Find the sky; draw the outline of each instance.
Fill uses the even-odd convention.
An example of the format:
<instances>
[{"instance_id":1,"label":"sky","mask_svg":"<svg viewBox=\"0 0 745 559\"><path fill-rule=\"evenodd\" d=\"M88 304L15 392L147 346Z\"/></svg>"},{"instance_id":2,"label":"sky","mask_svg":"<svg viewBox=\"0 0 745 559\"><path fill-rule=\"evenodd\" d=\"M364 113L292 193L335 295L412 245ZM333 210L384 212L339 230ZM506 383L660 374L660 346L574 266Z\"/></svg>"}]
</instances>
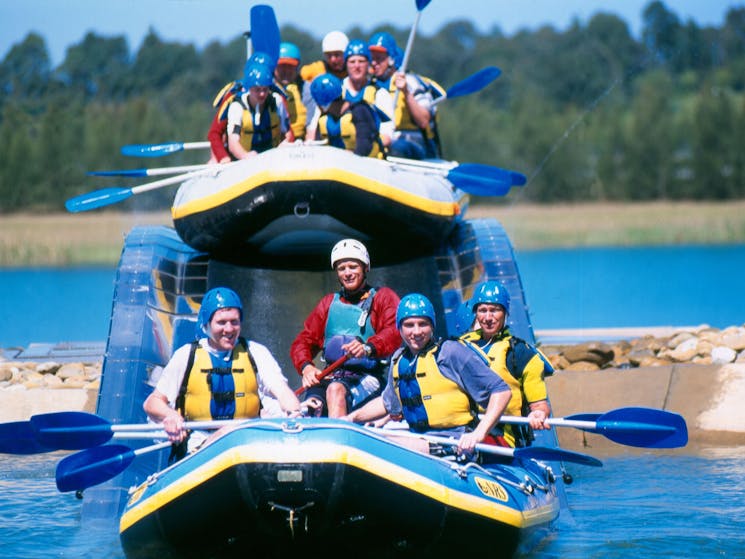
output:
<instances>
[{"instance_id":1,"label":"sky","mask_svg":"<svg viewBox=\"0 0 745 559\"><path fill-rule=\"evenodd\" d=\"M214 39L225 43L248 30L250 6L261 3L273 6L280 27L287 22L319 38L332 29L346 30L358 24L365 32L387 22L399 28L411 28L417 13L415 0L375 0L368 2L353 0L263 0L256 2L248 0L0 0L0 59L4 58L12 46L20 42L33 30L45 39L54 67L62 62L68 47L81 41L88 30L107 37L125 35L131 51L136 51L151 26L162 40L189 43L201 48ZM638 36L641 26L641 13L651 0L432 0L421 12L417 32L430 36L444 24L455 19L470 19L481 33L498 26L508 36L520 29L534 29L547 24L562 31L576 18L585 23L598 11L616 14L628 23L632 34ZM721 25L730 6L745 6L745 0L667 0L664 4L684 22L693 19L699 25Z\"/></svg>"}]
</instances>

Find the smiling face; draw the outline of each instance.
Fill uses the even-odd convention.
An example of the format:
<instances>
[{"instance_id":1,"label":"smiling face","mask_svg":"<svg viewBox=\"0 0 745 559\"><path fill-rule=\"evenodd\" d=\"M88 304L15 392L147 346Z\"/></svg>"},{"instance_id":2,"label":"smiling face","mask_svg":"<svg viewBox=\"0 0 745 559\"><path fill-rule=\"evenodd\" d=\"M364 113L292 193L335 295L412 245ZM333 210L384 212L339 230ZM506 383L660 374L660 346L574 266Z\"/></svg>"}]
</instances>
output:
<instances>
[{"instance_id":1,"label":"smiling face","mask_svg":"<svg viewBox=\"0 0 745 559\"><path fill-rule=\"evenodd\" d=\"M240 335L241 327L241 322L240 311L236 308L223 308L215 311L209 323L209 344L214 348L221 351L225 351L232 350L235 346Z\"/></svg>"},{"instance_id":2,"label":"smiling face","mask_svg":"<svg viewBox=\"0 0 745 559\"><path fill-rule=\"evenodd\" d=\"M269 95L270 91L269 87L259 86L252 86L249 90L249 99L252 106L263 105Z\"/></svg>"},{"instance_id":3,"label":"smiling face","mask_svg":"<svg viewBox=\"0 0 745 559\"><path fill-rule=\"evenodd\" d=\"M504 327L506 319L506 313L504 307L498 304L485 303L481 303L476 306L476 319L481 327L484 339L489 339L501 331Z\"/></svg>"},{"instance_id":4,"label":"smiling face","mask_svg":"<svg viewBox=\"0 0 745 559\"><path fill-rule=\"evenodd\" d=\"M401 321L400 326L400 334L403 341L408 346L412 353L417 354L428 345L433 335L433 327L431 322L428 318L422 317L409 317Z\"/></svg>"},{"instance_id":5,"label":"smiling face","mask_svg":"<svg viewBox=\"0 0 745 559\"><path fill-rule=\"evenodd\" d=\"M335 270L340 284L348 293L354 293L363 287L365 281L366 269L363 263L355 259L345 259L337 262L335 266Z\"/></svg>"},{"instance_id":6,"label":"smiling face","mask_svg":"<svg viewBox=\"0 0 745 559\"><path fill-rule=\"evenodd\" d=\"M390 62L390 55L384 50L371 49L372 67L374 75L380 78L386 78L392 69Z\"/></svg>"}]
</instances>

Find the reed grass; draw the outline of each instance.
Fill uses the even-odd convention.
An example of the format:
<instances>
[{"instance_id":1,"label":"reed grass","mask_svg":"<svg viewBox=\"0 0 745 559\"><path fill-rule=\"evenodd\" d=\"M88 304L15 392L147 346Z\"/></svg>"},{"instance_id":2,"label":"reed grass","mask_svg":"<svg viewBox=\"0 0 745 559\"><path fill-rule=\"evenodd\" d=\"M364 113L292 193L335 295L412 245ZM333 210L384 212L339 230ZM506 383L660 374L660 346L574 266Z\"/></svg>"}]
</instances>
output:
<instances>
[{"instance_id":1,"label":"reed grass","mask_svg":"<svg viewBox=\"0 0 745 559\"><path fill-rule=\"evenodd\" d=\"M745 200L725 203L698 202L652 203L596 203L571 205L565 204L546 206L473 203L467 212L467 218L494 218L502 223L517 250L585 246L626 246L745 243ZM118 262L125 235L136 225L172 225L169 212L135 213L107 211L84 214L13 214L0 216L0 267L47 266L114 265Z\"/></svg>"}]
</instances>

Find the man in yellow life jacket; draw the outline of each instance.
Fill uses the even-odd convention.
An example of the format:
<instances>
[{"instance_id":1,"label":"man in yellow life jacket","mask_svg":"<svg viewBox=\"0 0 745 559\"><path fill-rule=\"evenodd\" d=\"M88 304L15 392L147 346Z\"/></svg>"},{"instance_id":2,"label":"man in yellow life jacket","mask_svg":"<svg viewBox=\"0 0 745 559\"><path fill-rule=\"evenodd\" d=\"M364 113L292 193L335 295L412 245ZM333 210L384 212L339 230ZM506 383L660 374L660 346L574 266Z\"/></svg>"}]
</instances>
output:
<instances>
[{"instance_id":1,"label":"man in yellow life jacket","mask_svg":"<svg viewBox=\"0 0 745 559\"><path fill-rule=\"evenodd\" d=\"M227 120L228 147L233 159L244 159L278 146L283 140L294 141L294 136L290 127L290 120L285 98L280 93L272 93L271 88L274 83L273 69L267 64L256 63L248 60L244 76L243 85L246 91L229 104Z\"/></svg>"},{"instance_id":2,"label":"man in yellow life jacket","mask_svg":"<svg viewBox=\"0 0 745 559\"><path fill-rule=\"evenodd\" d=\"M505 326L510 307L510 296L504 285L497 281L490 280L479 286L468 304L472 324L474 317L479 329L461 335L461 339L478 347L486 357L492 370L509 385L512 391L512 398L507 409L509 415L519 416L526 415L530 422L530 428L538 430L550 428L545 424L551 413L544 377L553 374L553 368L546 357L537 349L523 340L512 335ZM510 446L528 446L533 439L532 432L525 426L499 425L495 436L503 436Z\"/></svg>"},{"instance_id":3,"label":"man in yellow life jacket","mask_svg":"<svg viewBox=\"0 0 745 559\"><path fill-rule=\"evenodd\" d=\"M309 94L309 85L300 78L298 71L298 66L300 62L300 50L295 44L283 41L280 45L278 62L275 68L275 78L278 84L285 90L291 127L295 139L305 140L308 113L304 100Z\"/></svg>"},{"instance_id":4,"label":"man in yellow life jacket","mask_svg":"<svg viewBox=\"0 0 745 559\"><path fill-rule=\"evenodd\" d=\"M279 365L265 346L240 337L243 310L241 300L233 290L225 287L217 287L205 293L198 317L198 340L177 349L162 372L153 391L144 402L143 407L149 418L162 425L172 442L181 444L186 438L185 421L252 418L260 415L300 414L300 403L281 371ZM189 439L189 450L196 448L207 438L206 433L196 432Z\"/></svg>"},{"instance_id":5,"label":"man in yellow life jacket","mask_svg":"<svg viewBox=\"0 0 745 559\"><path fill-rule=\"evenodd\" d=\"M411 431L459 436L458 449L461 453L473 453L477 444L485 440L510 401L511 393L507 384L492 372L479 354L460 341L451 340L441 341L434 340L435 315L432 303L423 295L414 293L403 296L397 310L396 321L404 346L392 355L386 386L380 396L345 417L350 421L363 423L389 415L394 419L405 419ZM476 406L481 406L485 411L479 420Z\"/></svg>"},{"instance_id":6,"label":"man in yellow life jacket","mask_svg":"<svg viewBox=\"0 0 745 559\"><path fill-rule=\"evenodd\" d=\"M435 106L432 92L437 91L440 96L442 88L431 80L410 72L404 74L396 71L401 53L392 35L386 32L378 32L371 36L368 44L373 72L373 83L390 92L396 104L393 108L393 126L392 141L389 149L390 155L415 159L433 158L438 157L436 139Z\"/></svg>"},{"instance_id":7,"label":"man in yellow life jacket","mask_svg":"<svg viewBox=\"0 0 745 559\"><path fill-rule=\"evenodd\" d=\"M311 88L311 93L320 111L315 139L326 139L331 146L349 150L360 156L380 157L383 152L383 146L379 134L378 117L368 103L363 100L356 102L351 102L343 98L343 90L341 80L330 74L323 74L312 81Z\"/></svg>"}]
</instances>

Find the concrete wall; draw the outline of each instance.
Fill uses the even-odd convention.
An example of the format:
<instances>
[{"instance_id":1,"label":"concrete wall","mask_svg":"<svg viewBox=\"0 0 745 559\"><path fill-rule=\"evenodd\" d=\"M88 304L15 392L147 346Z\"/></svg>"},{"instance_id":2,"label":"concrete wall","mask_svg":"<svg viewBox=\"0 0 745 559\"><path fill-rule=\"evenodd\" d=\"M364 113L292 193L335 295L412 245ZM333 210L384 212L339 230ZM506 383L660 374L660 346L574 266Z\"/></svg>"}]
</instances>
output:
<instances>
[{"instance_id":1,"label":"concrete wall","mask_svg":"<svg viewBox=\"0 0 745 559\"><path fill-rule=\"evenodd\" d=\"M681 365L620 370L611 369L592 372L558 371L547 380L554 415L558 417L579 413L600 413L617 408L634 406L658 408L681 414L685 418L689 432L689 451L703 445L745 445L745 364L717 365ZM606 452L629 451L628 447L622 447L599 435L589 434L576 429L562 427L557 429L561 445L569 450Z\"/></svg>"}]
</instances>

